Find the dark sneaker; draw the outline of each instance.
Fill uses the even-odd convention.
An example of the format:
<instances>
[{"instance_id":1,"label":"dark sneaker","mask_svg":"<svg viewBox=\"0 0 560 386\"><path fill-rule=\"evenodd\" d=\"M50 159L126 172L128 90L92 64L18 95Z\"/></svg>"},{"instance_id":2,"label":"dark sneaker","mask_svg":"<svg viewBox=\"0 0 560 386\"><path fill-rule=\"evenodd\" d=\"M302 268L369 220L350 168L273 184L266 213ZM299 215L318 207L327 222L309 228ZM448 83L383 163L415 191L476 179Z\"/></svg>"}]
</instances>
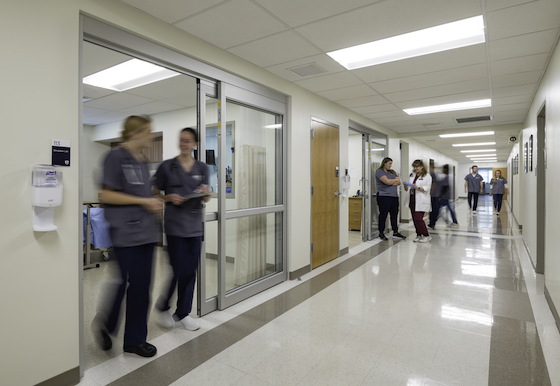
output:
<instances>
[{"instance_id":1,"label":"dark sneaker","mask_svg":"<svg viewBox=\"0 0 560 386\"><path fill-rule=\"evenodd\" d=\"M157 351L156 347L146 342L145 343L135 346L124 346L124 352L133 353L143 357L150 357L154 356L157 352Z\"/></svg>"},{"instance_id":2,"label":"dark sneaker","mask_svg":"<svg viewBox=\"0 0 560 386\"><path fill-rule=\"evenodd\" d=\"M392 236L393 238L402 239L406 239L406 237L398 232L394 232Z\"/></svg>"},{"instance_id":3,"label":"dark sneaker","mask_svg":"<svg viewBox=\"0 0 560 386\"><path fill-rule=\"evenodd\" d=\"M381 240L386 241L389 239L383 234L382 233L379 237Z\"/></svg>"}]
</instances>

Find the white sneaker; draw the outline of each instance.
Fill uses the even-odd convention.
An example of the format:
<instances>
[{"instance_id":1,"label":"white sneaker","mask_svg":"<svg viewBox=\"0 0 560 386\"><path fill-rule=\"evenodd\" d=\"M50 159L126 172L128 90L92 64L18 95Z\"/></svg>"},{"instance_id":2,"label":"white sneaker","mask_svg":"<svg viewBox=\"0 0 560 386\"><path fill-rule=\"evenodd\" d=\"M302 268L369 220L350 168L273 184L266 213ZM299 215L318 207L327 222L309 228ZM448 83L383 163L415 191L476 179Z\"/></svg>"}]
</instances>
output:
<instances>
[{"instance_id":1,"label":"white sneaker","mask_svg":"<svg viewBox=\"0 0 560 386\"><path fill-rule=\"evenodd\" d=\"M432 239L431 236L423 236L421 240L419 240L419 243L424 243L428 242Z\"/></svg>"},{"instance_id":2,"label":"white sneaker","mask_svg":"<svg viewBox=\"0 0 560 386\"><path fill-rule=\"evenodd\" d=\"M450 226L448 227L452 228L456 228L460 225L457 223L452 223L448 225Z\"/></svg>"},{"instance_id":3,"label":"white sneaker","mask_svg":"<svg viewBox=\"0 0 560 386\"><path fill-rule=\"evenodd\" d=\"M168 311L161 311L156 309L156 313L158 316L158 323L162 326L167 328L171 328L175 326L175 321L172 316Z\"/></svg>"},{"instance_id":4,"label":"white sneaker","mask_svg":"<svg viewBox=\"0 0 560 386\"><path fill-rule=\"evenodd\" d=\"M195 319L187 315L186 317L180 320L180 322L185 328L185 329L193 331L199 329L200 327L200 323Z\"/></svg>"},{"instance_id":5,"label":"white sneaker","mask_svg":"<svg viewBox=\"0 0 560 386\"><path fill-rule=\"evenodd\" d=\"M420 235L416 237L413 241L414 242L418 242L422 240L423 236Z\"/></svg>"}]
</instances>

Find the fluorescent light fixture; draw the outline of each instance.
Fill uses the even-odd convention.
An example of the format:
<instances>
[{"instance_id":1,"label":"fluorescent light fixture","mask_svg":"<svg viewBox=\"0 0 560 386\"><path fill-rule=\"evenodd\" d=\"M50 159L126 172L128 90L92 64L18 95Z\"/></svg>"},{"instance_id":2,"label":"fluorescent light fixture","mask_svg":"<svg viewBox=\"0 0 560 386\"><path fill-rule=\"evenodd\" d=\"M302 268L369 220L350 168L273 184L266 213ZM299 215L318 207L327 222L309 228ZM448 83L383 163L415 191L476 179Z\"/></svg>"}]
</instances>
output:
<instances>
[{"instance_id":1,"label":"fluorescent light fixture","mask_svg":"<svg viewBox=\"0 0 560 386\"><path fill-rule=\"evenodd\" d=\"M433 113L454 111L461 110L465 110L478 108L491 107L491 99L485 99L483 100L479 100L464 102L441 105L428 106L424 107L406 109L402 110L409 115L414 115L429 114Z\"/></svg>"},{"instance_id":2,"label":"fluorescent light fixture","mask_svg":"<svg viewBox=\"0 0 560 386\"><path fill-rule=\"evenodd\" d=\"M497 158L495 157L491 158L480 158L470 159L470 161L497 161Z\"/></svg>"},{"instance_id":3,"label":"fluorescent light fixture","mask_svg":"<svg viewBox=\"0 0 560 386\"><path fill-rule=\"evenodd\" d=\"M106 69L88 76L83 79L83 83L90 85L120 92L145 85L180 75L180 73L166 69L160 66L137 59L133 59L128 61Z\"/></svg>"},{"instance_id":4,"label":"fluorescent light fixture","mask_svg":"<svg viewBox=\"0 0 560 386\"><path fill-rule=\"evenodd\" d=\"M459 144L452 144L453 147L457 147L472 146L483 146L494 145L497 143L495 142L483 142L481 143L477 143Z\"/></svg>"},{"instance_id":5,"label":"fluorescent light fixture","mask_svg":"<svg viewBox=\"0 0 560 386\"><path fill-rule=\"evenodd\" d=\"M417 31L380 40L342 49L326 53L336 61L349 70L361 68L444 51L485 42L484 24L482 15Z\"/></svg>"},{"instance_id":6,"label":"fluorescent light fixture","mask_svg":"<svg viewBox=\"0 0 560 386\"><path fill-rule=\"evenodd\" d=\"M488 131L486 132L477 132L465 133L451 134L447 134L439 135L439 137L444 138L463 137L473 136L477 136L494 135L494 131Z\"/></svg>"},{"instance_id":7,"label":"fluorescent light fixture","mask_svg":"<svg viewBox=\"0 0 560 386\"><path fill-rule=\"evenodd\" d=\"M273 129L280 129L282 128L282 124L271 124L273 125L268 125L264 126L264 128Z\"/></svg>"},{"instance_id":8,"label":"fluorescent light fixture","mask_svg":"<svg viewBox=\"0 0 560 386\"><path fill-rule=\"evenodd\" d=\"M466 157L471 158L475 158L479 157L477 158L484 157L494 157L498 155L494 154L479 154L477 155L466 155Z\"/></svg>"},{"instance_id":9,"label":"fluorescent light fixture","mask_svg":"<svg viewBox=\"0 0 560 386\"><path fill-rule=\"evenodd\" d=\"M386 149L382 148L375 148L373 149L369 150L371 151L383 151Z\"/></svg>"},{"instance_id":10,"label":"fluorescent light fixture","mask_svg":"<svg viewBox=\"0 0 560 386\"><path fill-rule=\"evenodd\" d=\"M480 149L478 150L462 150L459 152L463 153L486 152L494 152L497 150L495 149L490 149L482 150L484 149Z\"/></svg>"}]
</instances>

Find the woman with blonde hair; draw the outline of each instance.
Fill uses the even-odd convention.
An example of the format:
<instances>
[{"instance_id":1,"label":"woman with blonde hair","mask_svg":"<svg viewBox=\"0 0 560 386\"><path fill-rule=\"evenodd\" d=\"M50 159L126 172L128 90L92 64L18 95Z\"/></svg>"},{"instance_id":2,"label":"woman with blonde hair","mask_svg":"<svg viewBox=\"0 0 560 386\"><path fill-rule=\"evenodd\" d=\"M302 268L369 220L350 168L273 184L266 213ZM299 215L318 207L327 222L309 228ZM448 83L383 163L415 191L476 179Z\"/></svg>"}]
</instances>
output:
<instances>
[{"instance_id":1,"label":"woman with blonde hair","mask_svg":"<svg viewBox=\"0 0 560 386\"><path fill-rule=\"evenodd\" d=\"M148 167L142 154L142 149L150 147L153 137L151 130L151 120L146 116L130 116L125 120L122 135L124 145L110 151L105 159L103 167L102 189L100 199L104 206L105 217L109 224L113 249L120 271L119 280L113 292L107 294L109 302L102 304L103 309L96 317L93 325L96 341L104 351L112 347L111 335L115 335L118 330L122 302L126 292L126 316L124 336L124 351L144 357L152 357L157 353L156 347L146 342L153 254L159 233L156 213L163 209L163 201L153 197L152 186Z\"/></svg>"},{"instance_id":2,"label":"woman with blonde hair","mask_svg":"<svg viewBox=\"0 0 560 386\"><path fill-rule=\"evenodd\" d=\"M431 199L430 192L432 183L432 179L421 160L415 160L412 164L414 171L410 176L409 181L405 182L405 190L410 192L406 196L405 205L410 207L417 236L413 241L422 243L429 242L431 239L426 225L423 219L425 213L431 211Z\"/></svg>"}]
</instances>

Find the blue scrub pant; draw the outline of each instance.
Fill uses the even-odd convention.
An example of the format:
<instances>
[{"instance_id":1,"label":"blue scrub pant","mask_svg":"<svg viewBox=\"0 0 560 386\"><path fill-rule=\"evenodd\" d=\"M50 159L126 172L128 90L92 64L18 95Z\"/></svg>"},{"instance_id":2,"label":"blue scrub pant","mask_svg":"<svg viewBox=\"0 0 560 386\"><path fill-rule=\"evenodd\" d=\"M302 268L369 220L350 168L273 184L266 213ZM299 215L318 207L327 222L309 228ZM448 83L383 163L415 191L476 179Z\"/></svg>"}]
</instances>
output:
<instances>
[{"instance_id":1,"label":"blue scrub pant","mask_svg":"<svg viewBox=\"0 0 560 386\"><path fill-rule=\"evenodd\" d=\"M155 244L146 244L146 245L130 247L114 247L114 251L120 270L120 281L117 285L112 298L105 322L105 327L109 333L114 333L118 326L122 301L126 290L126 317L124 337L124 346L134 346L142 344L146 342L147 332L147 321L149 309L153 254Z\"/></svg>"},{"instance_id":2,"label":"blue scrub pant","mask_svg":"<svg viewBox=\"0 0 560 386\"><path fill-rule=\"evenodd\" d=\"M441 199L438 203L438 218L440 209L447 207L451 215L453 223L457 224L458 223L457 220L456 215L452 207L452 203L450 200L446 199Z\"/></svg>"},{"instance_id":3,"label":"blue scrub pant","mask_svg":"<svg viewBox=\"0 0 560 386\"><path fill-rule=\"evenodd\" d=\"M498 211L496 212L500 212L502 205L503 194L493 194L493 198L494 208Z\"/></svg>"},{"instance_id":4,"label":"blue scrub pant","mask_svg":"<svg viewBox=\"0 0 560 386\"><path fill-rule=\"evenodd\" d=\"M177 307L175 313L176 319L180 320L187 316L191 311L196 277L201 250L202 237L177 237L167 235L167 241L168 253L171 265L173 269L173 275L169 283L167 291L158 301L157 307L161 312L170 309L169 302L177 286Z\"/></svg>"},{"instance_id":5,"label":"blue scrub pant","mask_svg":"<svg viewBox=\"0 0 560 386\"><path fill-rule=\"evenodd\" d=\"M440 199L437 197L433 197L431 198L432 210L429 215L429 222L428 226L434 228L437 221L439 214L440 203L439 202Z\"/></svg>"}]
</instances>

